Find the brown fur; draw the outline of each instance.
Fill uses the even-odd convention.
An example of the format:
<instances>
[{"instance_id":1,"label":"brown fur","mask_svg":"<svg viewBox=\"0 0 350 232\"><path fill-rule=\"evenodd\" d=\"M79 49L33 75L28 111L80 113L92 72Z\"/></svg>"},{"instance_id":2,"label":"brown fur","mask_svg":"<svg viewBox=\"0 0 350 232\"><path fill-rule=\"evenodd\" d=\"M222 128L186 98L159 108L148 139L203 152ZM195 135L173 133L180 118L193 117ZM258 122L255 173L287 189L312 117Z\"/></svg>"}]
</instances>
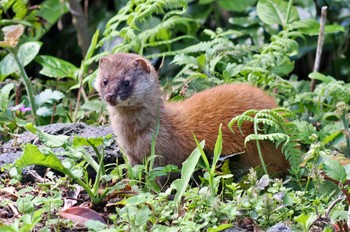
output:
<instances>
[{"instance_id":1,"label":"brown fur","mask_svg":"<svg viewBox=\"0 0 350 232\"><path fill-rule=\"evenodd\" d=\"M277 107L275 100L258 88L245 84L225 84L196 94L182 102L170 103L162 101L160 88L157 74L150 62L137 55L120 53L101 58L99 71L95 85L102 98L109 103L107 106L114 132L117 137L118 144L124 149L131 164L139 164L150 154L152 135L155 131L158 117L160 121L160 129L156 145L156 154L160 156L155 160L155 165L162 166L169 164L181 165L184 160L188 157L196 146L193 138L192 131L199 140L205 140L205 150L210 154L214 149L220 123L222 123L223 143L222 155L228 155L244 151L245 153L240 155L240 161L244 166L253 167L260 165L260 161L255 142L251 142L244 148L244 137L254 132L251 123L243 123L243 135L234 127L235 135L230 131L227 125L232 118L250 109L267 109ZM288 167L288 163L279 149L276 150L273 144L264 140L261 144L265 162L271 172L286 171ZM132 91L126 93L131 95L123 101L118 97L120 86L123 80L131 80ZM107 85L102 84L104 79L108 79Z\"/></svg>"}]
</instances>

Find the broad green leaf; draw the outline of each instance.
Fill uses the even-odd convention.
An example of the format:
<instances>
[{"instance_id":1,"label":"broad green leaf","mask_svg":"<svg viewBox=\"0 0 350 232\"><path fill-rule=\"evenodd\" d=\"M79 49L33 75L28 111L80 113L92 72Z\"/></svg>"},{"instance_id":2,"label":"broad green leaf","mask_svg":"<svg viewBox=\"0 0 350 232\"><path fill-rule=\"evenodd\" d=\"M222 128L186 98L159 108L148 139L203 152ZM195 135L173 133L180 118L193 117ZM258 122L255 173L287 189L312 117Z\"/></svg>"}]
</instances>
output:
<instances>
[{"instance_id":1,"label":"broad green leaf","mask_svg":"<svg viewBox=\"0 0 350 232\"><path fill-rule=\"evenodd\" d=\"M342 183L345 181L346 181L347 174L344 167L336 160L335 160L328 158L329 159L325 159L324 164L324 168L323 168L327 176L339 181Z\"/></svg>"},{"instance_id":2,"label":"broad green leaf","mask_svg":"<svg viewBox=\"0 0 350 232\"><path fill-rule=\"evenodd\" d=\"M184 193L188 185L190 179L194 171L200 157L201 157L201 153L199 148L197 147L191 154L183 163L183 165L181 171L181 179L176 180L171 184L171 188L176 189L177 192L176 192L174 200L176 206L180 201L180 200ZM205 143L203 140L200 144L200 147L203 149Z\"/></svg>"},{"instance_id":3,"label":"broad green leaf","mask_svg":"<svg viewBox=\"0 0 350 232\"><path fill-rule=\"evenodd\" d=\"M38 147L34 145L27 143L29 144L26 144L23 151L23 155L16 161L16 165L18 168L22 168L31 165L39 165L46 166L66 174L66 170L59 159L58 160L57 156L52 153L48 154L44 154L40 151Z\"/></svg>"},{"instance_id":4,"label":"broad green leaf","mask_svg":"<svg viewBox=\"0 0 350 232\"><path fill-rule=\"evenodd\" d=\"M89 138L75 136L73 140L73 147L87 146L91 146L92 143L95 147L97 147L104 143L102 142L104 141L103 137Z\"/></svg>"},{"instance_id":5,"label":"broad green leaf","mask_svg":"<svg viewBox=\"0 0 350 232\"><path fill-rule=\"evenodd\" d=\"M12 83L8 83L10 84L6 84L0 91L0 110L5 111L6 111L8 104L9 100L9 96L11 91L14 87L14 84Z\"/></svg>"},{"instance_id":6,"label":"broad green leaf","mask_svg":"<svg viewBox=\"0 0 350 232\"><path fill-rule=\"evenodd\" d=\"M34 123L28 123L25 125L25 129L33 133L34 134L36 134L38 130L37 129L35 125L32 124Z\"/></svg>"},{"instance_id":7,"label":"broad green leaf","mask_svg":"<svg viewBox=\"0 0 350 232\"><path fill-rule=\"evenodd\" d=\"M309 26L310 27L302 28L299 30L304 34L312 36L318 36L319 34L320 26L319 22L315 21L309 21L311 22ZM332 34L340 32L345 32L345 28L343 26L339 25L326 25L324 30L325 34Z\"/></svg>"},{"instance_id":8,"label":"broad green leaf","mask_svg":"<svg viewBox=\"0 0 350 232\"><path fill-rule=\"evenodd\" d=\"M329 83L335 81L335 79L333 77L329 76L327 76L318 72L313 72L309 74L309 78L319 80L323 82L328 84Z\"/></svg>"},{"instance_id":9,"label":"broad green leaf","mask_svg":"<svg viewBox=\"0 0 350 232\"><path fill-rule=\"evenodd\" d=\"M309 229L311 225L315 220L317 217L318 216L313 213L307 214L302 213L304 214L302 214L295 218L295 221L302 225L304 230L302 231L309 231Z\"/></svg>"},{"instance_id":10,"label":"broad green leaf","mask_svg":"<svg viewBox=\"0 0 350 232\"><path fill-rule=\"evenodd\" d=\"M233 11L236 12L243 12L247 10L247 9L255 4L257 0L247 0L243 1L239 0L219 0L219 5L223 8L227 10Z\"/></svg>"},{"instance_id":11,"label":"broad green leaf","mask_svg":"<svg viewBox=\"0 0 350 232\"><path fill-rule=\"evenodd\" d=\"M37 55L39 52L40 48L42 44L41 42L28 42L21 45L18 52L18 56L22 64L25 66L31 62Z\"/></svg>"},{"instance_id":12,"label":"broad green leaf","mask_svg":"<svg viewBox=\"0 0 350 232\"><path fill-rule=\"evenodd\" d=\"M92 100L85 103L80 107L80 109L85 110L98 112L99 113L105 109L106 107L105 102L104 104L101 100L95 99L96 100Z\"/></svg>"},{"instance_id":13,"label":"broad green leaf","mask_svg":"<svg viewBox=\"0 0 350 232\"><path fill-rule=\"evenodd\" d=\"M289 23L295 21L299 19L298 13L295 7L293 6L291 7L291 11L290 13L288 23L286 20L288 6L288 2L287 2L283 0L259 0L258 4L257 5L257 13L259 18L265 23L271 25L276 24L280 25L285 26Z\"/></svg>"},{"instance_id":14,"label":"broad green leaf","mask_svg":"<svg viewBox=\"0 0 350 232\"><path fill-rule=\"evenodd\" d=\"M51 110L53 109L46 106L42 106L44 107L39 107L37 110L37 115L43 117L51 116L53 111Z\"/></svg>"},{"instance_id":15,"label":"broad green leaf","mask_svg":"<svg viewBox=\"0 0 350 232\"><path fill-rule=\"evenodd\" d=\"M271 72L274 73L279 76L285 76L292 72L294 69L294 62L289 59L289 57L283 56L284 57L279 57L279 59L277 61L277 66L273 68L272 68Z\"/></svg>"},{"instance_id":16,"label":"broad green leaf","mask_svg":"<svg viewBox=\"0 0 350 232\"><path fill-rule=\"evenodd\" d=\"M71 78L75 78L75 73L78 69L77 67L70 63L61 59L51 56L46 56L42 55L35 58L35 61L42 65L44 67L40 70L40 74L50 77L55 78L63 78L67 77Z\"/></svg>"},{"instance_id":17,"label":"broad green leaf","mask_svg":"<svg viewBox=\"0 0 350 232\"><path fill-rule=\"evenodd\" d=\"M52 91L51 89L45 89L45 90L36 96L35 97L35 101L37 105L37 106L41 106L45 103L50 103L51 105L54 101L58 101L64 98L64 94L61 92L56 90Z\"/></svg>"},{"instance_id":18,"label":"broad green leaf","mask_svg":"<svg viewBox=\"0 0 350 232\"><path fill-rule=\"evenodd\" d=\"M40 131L36 126L31 123L29 123L25 125L25 127L26 129L34 134L37 134L41 142L47 146L52 148L59 147L63 146L63 145L69 138L69 136L63 135L53 135Z\"/></svg>"},{"instance_id":19,"label":"broad green leaf","mask_svg":"<svg viewBox=\"0 0 350 232\"><path fill-rule=\"evenodd\" d=\"M42 44L41 42L29 42L22 44L19 48L18 52L18 56L21 63L24 67L28 64L35 58L39 51ZM7 76L15 72L19 71L19 69L12 55L13 54L7 54L0 63L0 81L4 80Z\"/></svg>"},{"instance_id":20,"label":"broad green leaf","mask_svg":"<svg viewBox=\"0 0 350 232\"><path fill-rule=\"evenodd\" d=\"M63 144L67 142L69 138L69 136L63 135L54 135L42 132L38 133L38 135L41 142L47 146L53 148L55 148L63 146Z\"/></svg>"}]
</instances>

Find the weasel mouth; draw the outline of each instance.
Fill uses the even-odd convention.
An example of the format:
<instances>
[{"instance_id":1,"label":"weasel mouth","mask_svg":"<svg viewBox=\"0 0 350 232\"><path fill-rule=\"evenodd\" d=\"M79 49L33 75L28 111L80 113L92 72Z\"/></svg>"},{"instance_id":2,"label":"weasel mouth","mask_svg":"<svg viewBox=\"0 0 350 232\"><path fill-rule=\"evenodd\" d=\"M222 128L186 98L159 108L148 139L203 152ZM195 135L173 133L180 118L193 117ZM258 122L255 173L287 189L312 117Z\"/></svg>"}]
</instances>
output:
<instances>
[{"instance_id":1,"label":"weasel mouth","mask_svg":"<svg viewBox=\"0 0 350 232\"><path fill-rule=\"evenodd\" d=\"M116 106L117 104L117 102L115 101L108 101L108 103L112 106Z\"/></svg>"},{"instance_id":2,"label":"weasel mouth","mask_svg":"<svg viewBox=\"0 0 350 232\"><path fill-rule=\"evenodd\" d=\"M111 98L108 98L104 100L108 103L108 104L112 106L116 106L118 103L119 102L115 99Z\"/></svg>"}]
</instances>

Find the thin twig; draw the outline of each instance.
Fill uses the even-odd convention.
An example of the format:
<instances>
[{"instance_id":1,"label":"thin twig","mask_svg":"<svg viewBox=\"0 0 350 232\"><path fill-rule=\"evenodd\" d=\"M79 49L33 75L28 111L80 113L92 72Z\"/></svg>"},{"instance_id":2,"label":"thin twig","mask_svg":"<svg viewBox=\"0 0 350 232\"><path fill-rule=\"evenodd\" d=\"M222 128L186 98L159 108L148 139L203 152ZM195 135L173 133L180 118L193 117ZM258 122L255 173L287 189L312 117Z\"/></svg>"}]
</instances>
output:
<instances>
[{"instance_id":1,"label":"thin twig","mask_svg":"<svg viewBox=\"0 0 350 232\"><path fill-rule=\"evenodd\" d=\"M326 209L325 213L325 217L327 217L328 218L331 211L336 205L337 204L342 201L346 199L346 197L344 196L342 196L338 198L332 202L331 203L327 209Z\"/></svg>"},{"instance_id":2,"label":"thin twig","mask_svg":"<svg viewBox=\"0 0 350 232\"><path fill-rule=\"evenodd\" d=\"M317 47L315 60L313 70L313 72L318 72L319 70L321 60L322 50L324 39L324 32L327 14L327 6L323 6L321 10L320 27ZM312 79L311 81L310 90L312 92L314 91L316 84L316 79Z\"/></svg>"}]
</instances>

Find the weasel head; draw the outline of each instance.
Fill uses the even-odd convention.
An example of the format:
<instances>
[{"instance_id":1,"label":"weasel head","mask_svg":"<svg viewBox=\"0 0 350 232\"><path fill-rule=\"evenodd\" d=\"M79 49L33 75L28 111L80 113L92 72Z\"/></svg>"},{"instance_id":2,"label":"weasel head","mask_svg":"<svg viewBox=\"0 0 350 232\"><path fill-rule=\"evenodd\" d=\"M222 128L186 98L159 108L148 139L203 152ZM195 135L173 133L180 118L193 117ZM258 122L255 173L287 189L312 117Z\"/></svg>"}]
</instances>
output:
<instances>
[{"instance_id":1,"label":"weasel head","mask_svg":"<svg viewBox=\"0 0 350 232\"><path fill-rule=\"evenodd\" d=\"M141 56L134 54L120 53L109 55L100 59L98 74L95 83L95 89L99 92L102 99L112 106L119 107L129 107L142 106L145 101L157 91L159 91L158 77L156 72L150 62Z\"/></svg>"}]
</instances>

